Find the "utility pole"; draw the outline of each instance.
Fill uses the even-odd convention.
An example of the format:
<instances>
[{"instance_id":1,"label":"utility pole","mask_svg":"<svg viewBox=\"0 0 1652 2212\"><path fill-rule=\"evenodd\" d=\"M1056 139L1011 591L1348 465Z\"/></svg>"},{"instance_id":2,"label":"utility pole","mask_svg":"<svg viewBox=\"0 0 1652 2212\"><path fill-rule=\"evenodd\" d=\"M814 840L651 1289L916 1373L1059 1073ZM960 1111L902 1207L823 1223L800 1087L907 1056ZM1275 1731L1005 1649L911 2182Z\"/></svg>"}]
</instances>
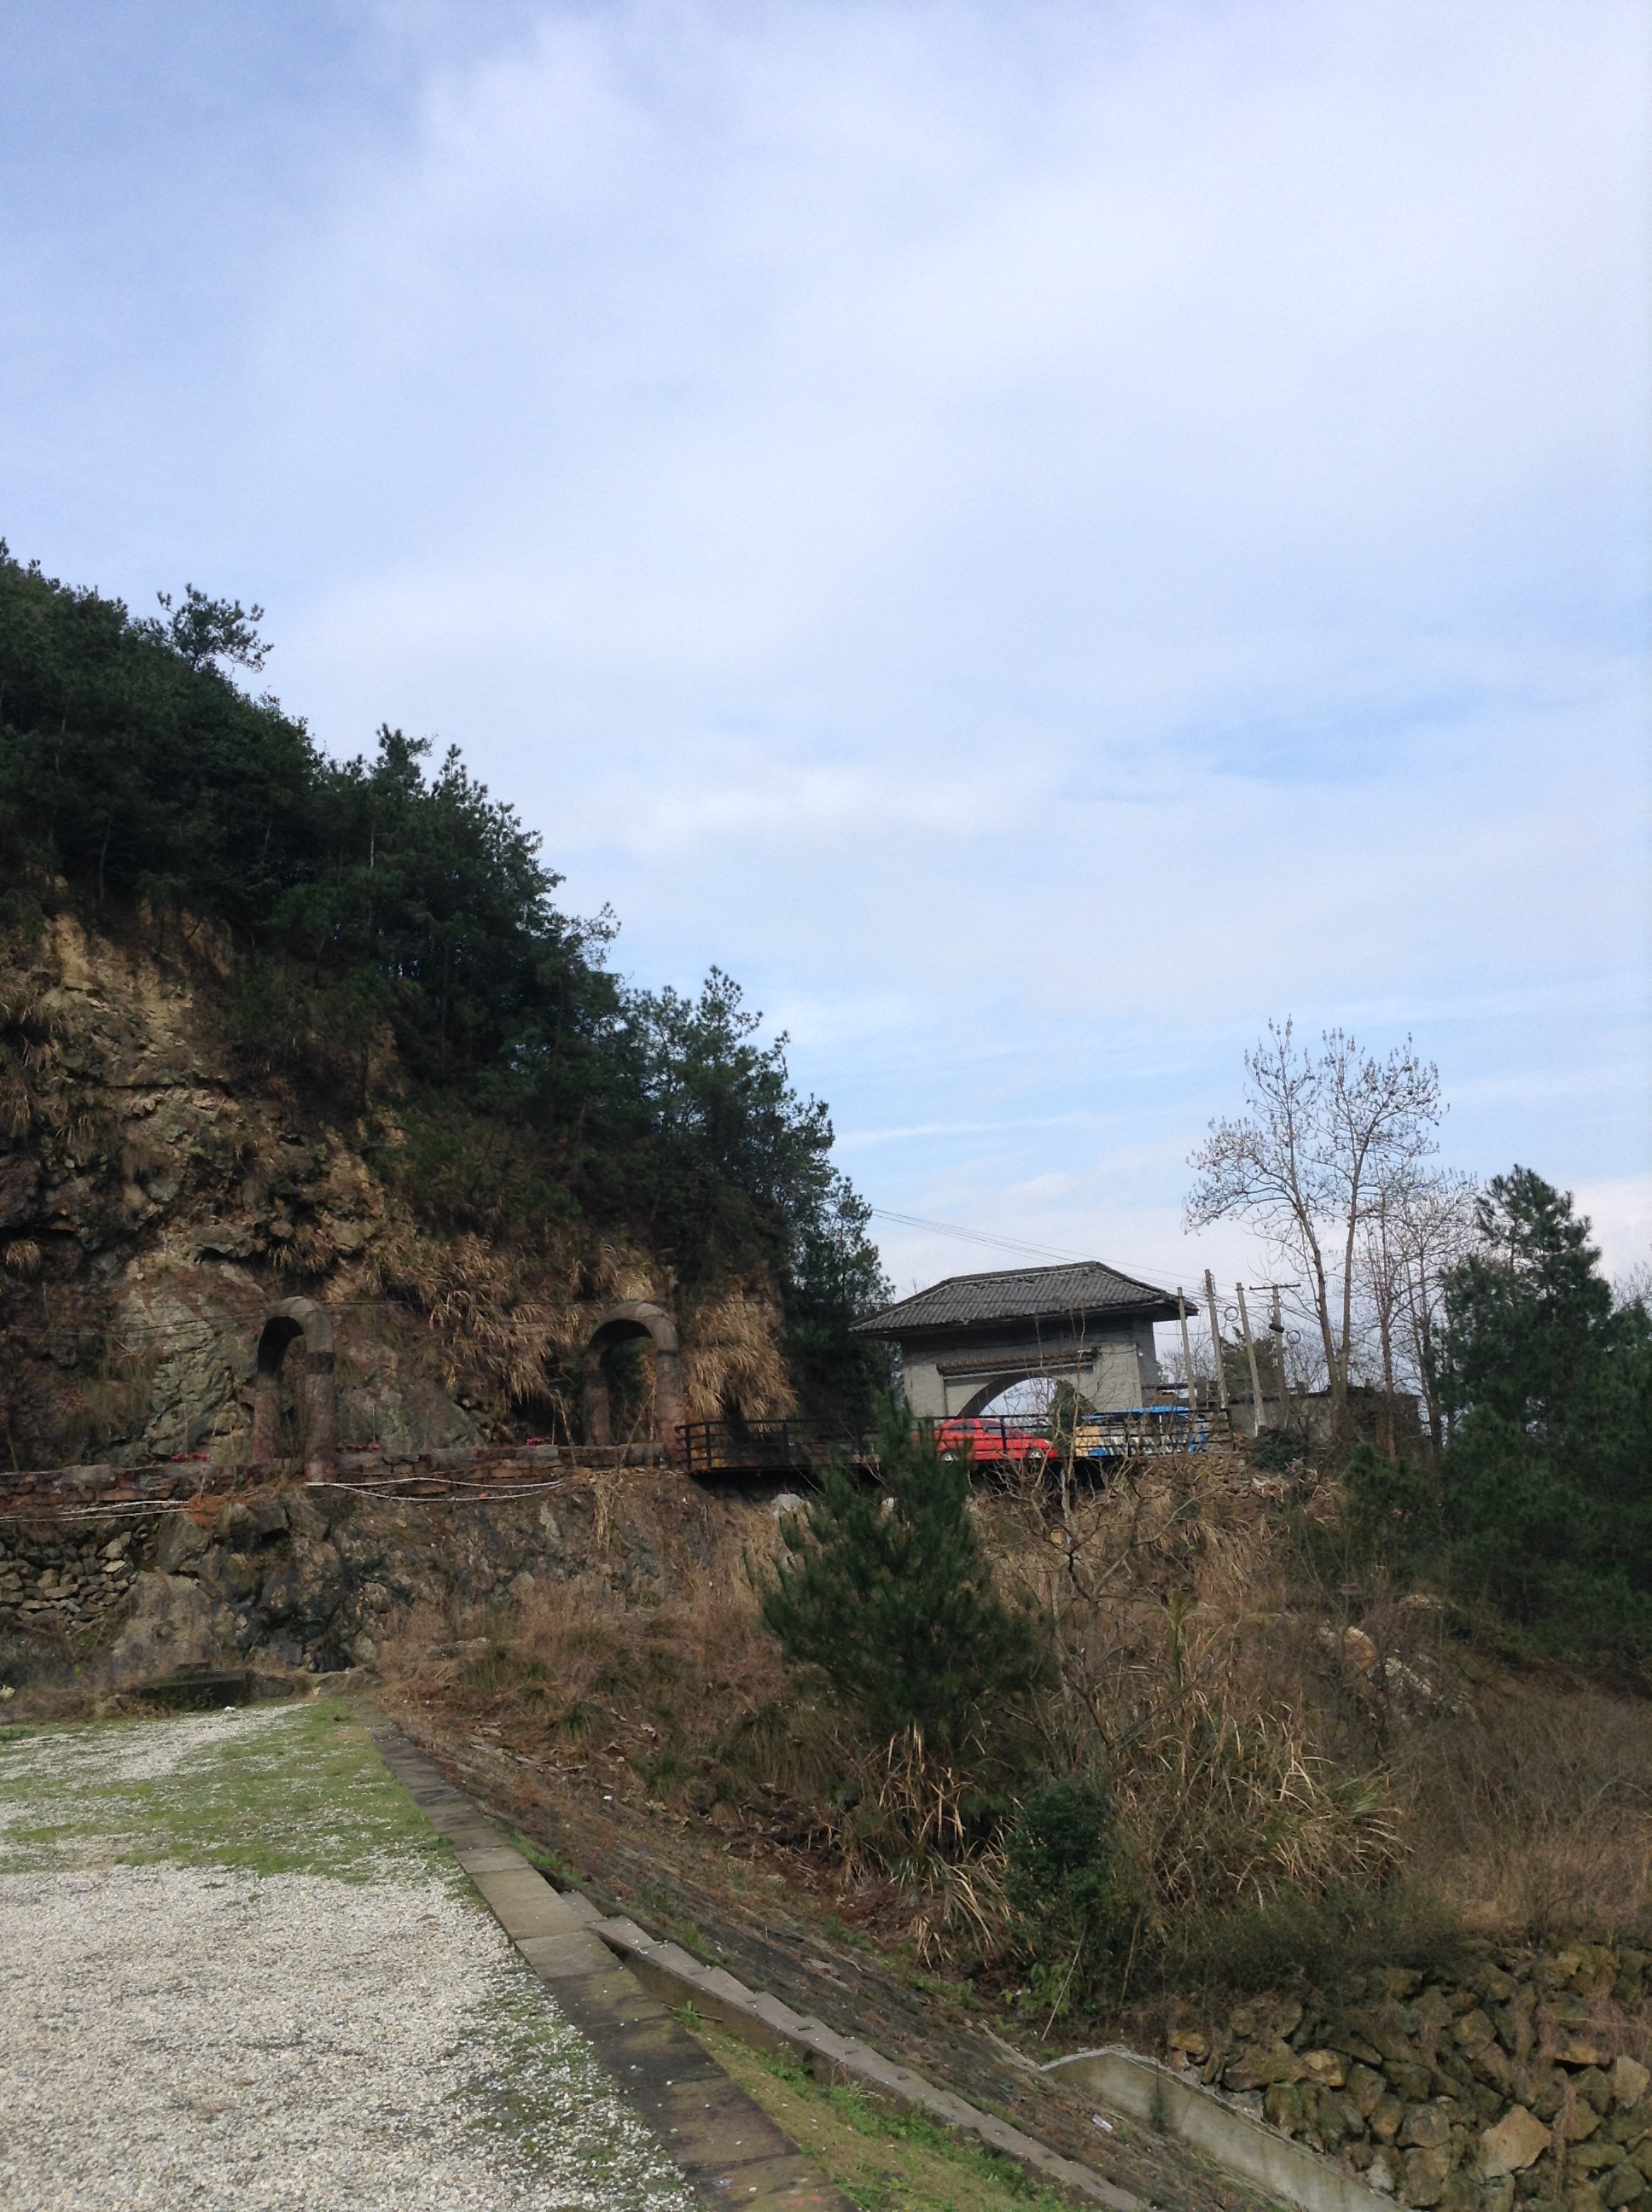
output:
<instances>
[{"instance_id":1,"label":"utility pole","mask_svg":"<svg viewBox=\"0 0 1652 2212\"><path fill-rule=\"evenodd\" d=\"M1271 1317L1266 1326L1274 1338L1282 1425L1288 1424L1290 1412L1285 1358L1285 1328L1282 1316L1281 1296L1284 1291L1297 1289L1297 1283L1270 1283L1250 1285L1254 1291L1271 1293Z\"/></svg>"},{"instance_id":2,"label":"utility pole","mask_svg":"<svg viewBox=\"0 0 1652 2212\"><path fill-rule=\"evenodd\" d=\"M1218 1405L1222 1413L1227 1416L1229 1407L1218 1310L1212 1271L1206 1269L1204 1277L1207 1302L1207 1317L1214 1355Z\"/></svg>"},{"instance_id":3,"label":"utility pole","mask_svg":"<svg viewBox=\"0 0 1652 2212\"><path fill-rule=\"evenodd\" d=\"M1236 1284L1242 1334L1249 1367L1254 1411L1254 1433L1260 1435L1264 1425L1262 1395L1254 1346L1249 1326L1243 1285Z\"/></svg>"},{"instance_id":4,"label":"utility pole","mask_svg":"<svg viewBox=\"0 0 1652 2212\"><path fill-rule=\"evenodd\" d=\"M1181 1286L1178 1285L1176 1293L1188 1413L1191 1420L1196 1413L1196 1389L1191 1359L1190 1344L1187 1328L1186 1302Z\"/></svg>"}]
</instances>

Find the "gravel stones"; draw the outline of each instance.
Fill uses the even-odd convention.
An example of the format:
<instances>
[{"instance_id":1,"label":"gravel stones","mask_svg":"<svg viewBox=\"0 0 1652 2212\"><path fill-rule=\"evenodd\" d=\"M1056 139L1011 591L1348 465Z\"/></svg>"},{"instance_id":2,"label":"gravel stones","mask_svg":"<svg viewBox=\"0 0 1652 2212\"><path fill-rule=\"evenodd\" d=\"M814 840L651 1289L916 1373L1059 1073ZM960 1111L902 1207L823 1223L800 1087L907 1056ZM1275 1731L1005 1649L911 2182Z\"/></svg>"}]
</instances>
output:
<instances>
[{"instance_id":1,"label":"gravel stones","mask_svg":"<svg viewBox=\"0 0 1652 2212\"><path fill-rule=\"evenodd\" d=\"M1 1739L0 1961L0 2202L52 2212L125 2212L188 2204L209 2212L304 2212L334 2204L358 2212L428 2212L471 2206L504 2212L577 2205L598 2212L687 2212L680 2176L382 1771L337 1808L351 1879L210 1863L109 1863L150 1841L112 1832L146 1789L169 1792L174 1820L191 1788L216 1817L232 1817L240 1777L311 1759L322 1709L309 1706Z\"/></svg>"},{"instance_id":2,"label":"gravel stones","mask_svg":"<svg viewBox=\"0 0 1652 2212\"><path fill-rule=\"evenodd\" d=\"M350 2206L355 2212L434 2212L450 2206L664 2206L677 2200L677 2178L483 1913L440 1882L388 1881L365 1887L298 1875L267 1879L167 1864L0 1879L0 1948L8 2029L0 2064L0 2106L8 2114L0 2159L0 2200L46 2212L63 2208Z\"/></svg>"}]
</instances>

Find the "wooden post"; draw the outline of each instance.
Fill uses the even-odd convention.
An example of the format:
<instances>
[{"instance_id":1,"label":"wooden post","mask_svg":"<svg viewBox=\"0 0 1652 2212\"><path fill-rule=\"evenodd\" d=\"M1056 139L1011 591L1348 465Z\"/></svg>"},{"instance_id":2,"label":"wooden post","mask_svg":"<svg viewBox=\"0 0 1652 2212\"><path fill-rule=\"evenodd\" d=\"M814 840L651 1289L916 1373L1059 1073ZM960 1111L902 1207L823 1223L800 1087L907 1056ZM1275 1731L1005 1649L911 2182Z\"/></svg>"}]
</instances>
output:
<instances>
[{"instance_id":1,"label":"wooden post","mask_svg":"<svg viewBox=\"0 0 1652 2212\"><path fill-rule=\"evenodd\" d=\"M1263 1404L1257 1360L1249 1324L1243 1286L1242 1283L1236 1285L1239 1305L1242 1329L1249 1366L1254 1411L1254 1434L1260 1435L1263 1426Z\"/></svg>"},{"instance_id":2,"label":"wooden post","mask_svg":"<svg viewBox=\"0 0 1652 2212\"><path fill-rule=\"evenodd\" d=\"M1196 1389L1191 1359L1190 1342L1187 1322L1186 1302L1181 1286L1178 1285L1176 1294L1188 1413L1191 1421L1196 1413Z\"/></svg>"},{"instance_id":3,"label":"wooden post","mask_svg":"<svg viewBox=\"0 0 1652 2212\"><path fill-rule=\"evenodd\" d=\"M1207 1316L1216 1364L1216 1378L1219 1408L1224 1415L1229 1412L1229 1407L1217 1297L1212 1272L1206 1268L1204 1278L1207 1300Z\"/></svg>"}]
</instances>

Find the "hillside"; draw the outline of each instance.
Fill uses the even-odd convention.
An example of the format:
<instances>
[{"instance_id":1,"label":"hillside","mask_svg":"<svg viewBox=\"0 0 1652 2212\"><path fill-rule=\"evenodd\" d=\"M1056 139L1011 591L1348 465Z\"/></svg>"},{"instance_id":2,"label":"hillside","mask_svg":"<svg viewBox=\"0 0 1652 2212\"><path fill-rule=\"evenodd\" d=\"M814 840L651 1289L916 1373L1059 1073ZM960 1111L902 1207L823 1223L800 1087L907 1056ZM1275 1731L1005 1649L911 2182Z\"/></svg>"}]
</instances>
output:
<instances>
[{"instance_id":1,"label":"hillside","mask_svg":"<svg viewBox=\"0 0 1652 2212\"><path fill-rule=\"evenodd\" d=\"M633 988L605 964L612 927L563 915L536 840L449 755L432 769L424 746L384 729L372 759L331 760L272 696L251 697L227 672L263 665L252 615L194 593L153 620L0 555L0 1306L9 1346L0 1382L0 1445L14 1465L234 1449L247 1427L248 1325L271 1297L312 1292L341 1316L343 1440L405 1444L574 1430L588 1322L615 1297L652 1297L678 1317L691 1416L792 1411L858 1421L874 1377L847 1328L880 1290L864 1206L830 1164L827 1109L791 1089L780 1042L764 1045L734 983L714 970L696 998Z\"/></svg>"}]
</instances>

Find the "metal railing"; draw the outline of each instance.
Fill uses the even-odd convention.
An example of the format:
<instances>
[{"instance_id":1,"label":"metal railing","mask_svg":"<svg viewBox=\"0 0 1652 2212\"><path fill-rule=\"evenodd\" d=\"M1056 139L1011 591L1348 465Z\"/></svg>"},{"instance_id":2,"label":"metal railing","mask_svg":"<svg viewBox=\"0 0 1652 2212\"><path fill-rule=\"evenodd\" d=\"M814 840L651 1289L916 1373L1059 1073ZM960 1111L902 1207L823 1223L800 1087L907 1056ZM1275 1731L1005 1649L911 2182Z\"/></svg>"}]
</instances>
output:
<instances>
[{"instance_id":1,"label":"metal railing","mask_svg":"<svg viewBox=\"0 0 1652 2212\"><path fill-rule=\"evenodd\" d=\"M1074 1427L1075 1457L1094 1460L1208 1452L1218 1425L1218 1416L1189 1412L1185 1406L1163 1404L1120 1412L1080 1417Z\"/></svg>"},{"instance_id":2,"label":"metal railing","mask_svg":"<svg viewBox=\"0 0 1652 2212\"><path fill-rule=\"evenodd\" d=\"M787 1418L768 1421L706 1420L683 1424L677 1429L677 1463L690 1474L810 1473L835 1455L863 1468L873 1463L872 1441ZM1082 1416L1074 1426L1074 1459L1097 1462L1173 1454L1200 1454L1225 1441L1226 1427L1218 1413L1163 1402L1129 1410ZM984 1464L1001 1458L1019 1461L1037 1431L1033 1423L995 1416L952 1417L953 1425L969 1428L972 1455ZM1045 1447L1053 1463L1061 1456L1061 1447L1052 1438Z\"/></svg>"},{"instance_id":3,"label":"metal railing","mask_svg":"<svg viewBox=\"0 0 1652 2212\"><path fill-rule=\"evenodd\" d=\"M864 1460L867 1449L865 1440L823 1431L818 1425L793 1419L738 1424L721 1419L686 1423L678 1427L679 1462L689 1474L810 1472L837 1453L851 1460Z\"/></svg>"}]
</instances>

